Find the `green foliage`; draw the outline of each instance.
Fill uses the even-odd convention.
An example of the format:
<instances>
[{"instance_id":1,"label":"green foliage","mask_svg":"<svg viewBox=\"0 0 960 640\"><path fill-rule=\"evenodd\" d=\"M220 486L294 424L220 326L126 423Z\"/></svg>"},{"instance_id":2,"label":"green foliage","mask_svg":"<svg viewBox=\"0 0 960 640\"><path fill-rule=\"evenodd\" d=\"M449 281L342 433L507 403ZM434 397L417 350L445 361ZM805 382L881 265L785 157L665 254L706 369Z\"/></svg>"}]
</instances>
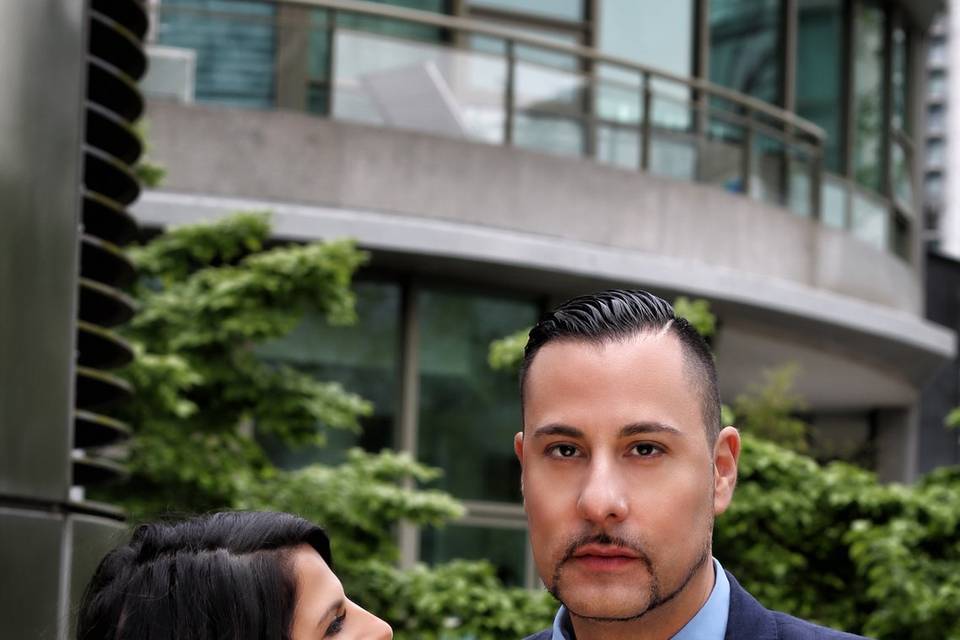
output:
<instances>
[{"instance_id":1,"label":"green foliage","mask_svg":"<svg viewBox=\"0 0 960 640\"><path fill-rule=\"evenodd\" d=\"M323 443L326 429L359 429L359 419L370 412L370 404L335 383L319 381L291 367L269 365L255 356L256 345L289 333L307 309L320 311L331 323L350 323L356 318L350 277L367 257L349 242L267 247L270 230L267 214L250 212L216 222L176 228L131 252L142 276L134 289L141 310L125 333L135 346L136 359L123 373L139 390L123 417L135 428L129 447L130 481L100 496L125 506L134 522L170 513L185 514L220 509L272 509L297 513L323 524L331 536L338 571L350 595L390 620L401 639L470 637L484 639L526 635L549 624L555 605L547 594L504 588L487 562L467 562L403 571L394 566L399 554L393 537L398 521L434 527L463 514L463 507L445 493L415 487L433 481L439 473L402 454L350 452L345 463L337 466L316 465L293 471L278 469L267 456L257 436L268 436L293 446Z\"/></svg>"},{"instance_id":2,"label":"green foliage","mask_svg":"<svg viewBox=\"0 0 960 640\"><path fill-rule=\"evenodd\" d=\"M488 362L490 367L495 370L516 372L519 368L523 358L524 348L528 338L530 327L527 327L505 337L495 340L489 345Z\"/></svg>"},{"instance_id":3,"label":"green foliage","mask_svg":"<svg viewBox=\"0 0 960 640\"><path fill-rule=\"evenodd\" d=\"M952 429L956 429L960 428L960 406L951 410L947 415L944 421L945 427Z\"/></svg>"},{"instance_id":4,"label":"green foliage","mask_svg":"<svg viewBox=\"0 0 960 640\"><path fill-rule=\"evenodd\" d=\"M674 310L676 315L685 319L697 330L704 339L709 339L713 337L716 331L717 322L716 317L712 312L710 308L710 303L704 299L697 299L691 300L684 296L676 298L673 304Z\"/></svg>"},{"instance_id":5,"label":"green foliage","mask_svg":"<svg viewBox=\"0 0 960 640\"><path fill-rule=\"evenodd\" d=\"M139 182L144 186L152 188L159 186L166 174L166 170L162 165L152 162L149 158L149 143L146 141L149 133L149 122L145 119L141 119L134 125L133 130L134 134L138 137L143 145L144 151L139 161L134 167L133 171Z\"/></svg>"},{"instance_id":6,"label":"green foliage","mask_svg":"<svg viewBox=\"0 0 960 640\"><path fill-rule=\"evenodd\" d=\"M746 392L737 396L734 403L733 410L737 425L742 431L775 443L797 452L803 453L807 451L807 437L808 426L804 421L795 417L795 413L806 406L803 398L793 390L793 385L800 368L792 362L782 366L762 372L763 383L750 385Z\"/></svg>"},{"instance_id":7,"label":"green foliage","mask_svg":"<svg viewBox=\"0 0 960 640\"><path fill-rule=\"evenodd\" d=\"M960 471L953 469L936 472L914 487L879 484L872 473L838 461L822 467L811 460L745 434L740 466L740 483L729 511L718 519L714 548L716 555L763 604L832 626L882 639L913 640L960 639L960 539L956 533L960 524Z\"/></svg>"}]
</instances>

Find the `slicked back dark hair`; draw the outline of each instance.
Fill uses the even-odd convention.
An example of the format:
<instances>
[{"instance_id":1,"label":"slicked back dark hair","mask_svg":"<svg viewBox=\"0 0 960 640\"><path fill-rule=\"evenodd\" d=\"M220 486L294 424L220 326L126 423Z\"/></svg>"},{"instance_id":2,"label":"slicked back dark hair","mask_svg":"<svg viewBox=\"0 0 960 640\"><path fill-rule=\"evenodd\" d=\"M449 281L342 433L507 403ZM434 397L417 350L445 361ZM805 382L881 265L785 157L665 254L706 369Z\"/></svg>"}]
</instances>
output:
<instances>
[{"instance_id":1,"label":"slicked back dark hair","mask_svg":"<svg viewBox=\"0 0 960 640\"><path fill-rule=\"evenodd\" d=\"M558 340L579 340L600 343L613 340L624 340L640 334L658 332L669 326L668 331L677 337L683 350L685 365L700 399L702 419L710 448L715 444L720 428L720 401L715 363L709 348L703 338L687 320L677 316L669 303L653 294L640 290L612 289L571 299L545 315L530 331L520 369L520 387L522 400L529 370L535 356L544 345Z\"/></svg>"},{"instance_id":2,"label":"slicked back dark hair","mask_svg":"<svg viewBox=\"0 0 960 640\"><path fill-rule=\"evenodd\" d=\"M221 512L173 523L142 524L136 528L130 542L108 553L99 565L83 597L77 624L77 640L212 640L217 639L288 640L296 599L296 586L290 553L301 544L311 545L332 568L329 541L322 528L291 514L272 512Z\"/></svg>"}]
</instances>

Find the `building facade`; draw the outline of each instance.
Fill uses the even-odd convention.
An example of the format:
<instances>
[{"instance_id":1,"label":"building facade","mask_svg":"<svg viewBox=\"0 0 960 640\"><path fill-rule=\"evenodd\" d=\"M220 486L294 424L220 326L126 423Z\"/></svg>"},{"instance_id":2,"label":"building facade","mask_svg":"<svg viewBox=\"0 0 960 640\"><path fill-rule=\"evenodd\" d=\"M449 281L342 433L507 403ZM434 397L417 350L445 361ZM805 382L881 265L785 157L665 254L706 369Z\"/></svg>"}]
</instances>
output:
<instances>
[{"instance_id":1,"label":"building facade","mask_svg":"<svg viewBox=\"0 0 960 640\"><path fill-rule=\"evenodd\" d=\"M360 320L356 327L334 329L309 316L290 338L262 347L262 356L296 364L367 396L377 407L362 436L347 436L325 451L274 451L281 465L332 459L347 445L404 450L445 471L439 486L467 503L469 515L444 531L400 531L405 561L440 561L454 557L488 557L508 583L534 585L511 439L520 424L515 379L487 366L488 343L533 323L544 309L576 293L607 286L645 287L667 297L684 295L708 298L721 321L714 345L725 400L758 383L764 369L794 361L819 455L857 459L888 479L911 480L920 468L919 395L926 380L956 351L953 333L924 319L921 135L928 27L939 3L854 0L413 0L374 3L345 0L164 0L154 4L152 70L146 80L152 156L169 169L164 187L144 194L134 211L143 225L157 227L219 216L236 210L271 209L278 238L304 241L351 235L373 256L357 285Z\"/></svg>"}]
</instances>

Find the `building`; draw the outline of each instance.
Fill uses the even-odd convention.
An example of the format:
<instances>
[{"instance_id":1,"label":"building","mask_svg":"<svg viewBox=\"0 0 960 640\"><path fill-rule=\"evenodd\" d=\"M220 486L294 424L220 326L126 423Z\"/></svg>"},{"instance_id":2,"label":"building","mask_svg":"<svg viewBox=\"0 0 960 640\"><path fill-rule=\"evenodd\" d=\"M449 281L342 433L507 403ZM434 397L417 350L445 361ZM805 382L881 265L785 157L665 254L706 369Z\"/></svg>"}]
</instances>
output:
<instances>
[{"instance_id":1,"label":"building","mask_svg":"<svg viewBox=\"0 0 960 640\"><path fill-rule=\"evenodd\" d=\"M929 43L927 55L926 86L926 155L923 169L924 179L923 204L930 247L938 248L955 242L942 243L941 238L943 233L950 233L945 212L945 201L947 178L947 132L948 126L947 107L950 77L948 73L949 61L948 18L947 14L939 14L934 20L929 31ZM960 254L960 244L954 249Z\"/></svg>"},{"instance_id":2,"label":"building","mask_svg":"<svg viewBox=\"0 0 960 640\"><path fill-rule=\"evenodd\" d=\"M264 353L342 381L377 405L359 444L405 450L446 472L439 485L467 503L469 515L441 532L401 531L405 561L486 556L510 583L534 585L511 439L520 422L515 380L486 366L489 341L530 325L544 308L581 291L610 286L641 286L662 294L706 297L721 319L715 343L722 393L728 400L759 379L761 369L793 361L801 366L796 388L806 399L821 454L859 458L889 480L912 480L920 467L919 394L926 380L956 352L954 333L925 320L923 226L920 203L923 89L928 27L939 2L852 0L413 0L373 3L345 0L163 0L155 5L153 70L147 79L152 156L170 171L162 189L146 192L134 209L143 226L158 227L249 209L273 209L277 237L301 240L351 236L372 252L372 265L361 275L359 326L333 330L310 318L288 339L266 347ZM277 452L292 466L324 454Z\"/></svg>"}]
</instances>

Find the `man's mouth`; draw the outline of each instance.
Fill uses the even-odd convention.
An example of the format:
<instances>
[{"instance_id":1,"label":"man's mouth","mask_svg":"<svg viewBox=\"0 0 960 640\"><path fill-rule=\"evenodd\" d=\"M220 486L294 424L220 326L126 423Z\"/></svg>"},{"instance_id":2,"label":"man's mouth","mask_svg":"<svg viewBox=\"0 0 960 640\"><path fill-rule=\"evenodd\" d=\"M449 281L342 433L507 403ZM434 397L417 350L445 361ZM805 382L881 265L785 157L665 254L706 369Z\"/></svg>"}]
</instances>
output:
<instances>
[{"instance_id":1,"label":"man's mouth","mask_svg":"<svg viewBox=\"0 0 960 640\"><path fill-rule=\"evenodd\" d=\"M581 566L591 571L610 571L620 569L630 565L640 560L638 553L626 547L611 545L589 544L578 548L573 554L571 560Z\"/></svg>"}]
</instances>

